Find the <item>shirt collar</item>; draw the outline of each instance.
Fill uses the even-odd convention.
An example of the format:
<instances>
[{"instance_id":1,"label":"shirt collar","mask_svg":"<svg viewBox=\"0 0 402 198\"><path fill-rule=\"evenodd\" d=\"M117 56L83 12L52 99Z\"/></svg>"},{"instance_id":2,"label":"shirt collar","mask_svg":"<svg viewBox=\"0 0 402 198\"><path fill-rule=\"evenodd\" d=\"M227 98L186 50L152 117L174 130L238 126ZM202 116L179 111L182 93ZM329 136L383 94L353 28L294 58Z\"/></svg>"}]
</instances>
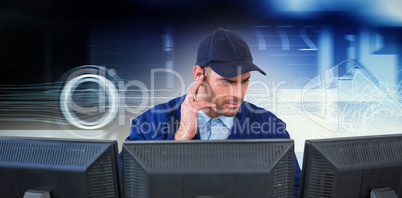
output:
<instances>
[{"instance_id":1,"label":"shirt collar","mask_svg":"<svg viewBox=\"0 0 402 198\"><path fill-rule=\"evenodd\" d=\"M211 118L201 110L198 111L197 116L198 126L203 127ZM230 117L222 115L218 117L227 128L230 129L232 128L234 121L234 116Z\"/></svg>"}]
</instances>

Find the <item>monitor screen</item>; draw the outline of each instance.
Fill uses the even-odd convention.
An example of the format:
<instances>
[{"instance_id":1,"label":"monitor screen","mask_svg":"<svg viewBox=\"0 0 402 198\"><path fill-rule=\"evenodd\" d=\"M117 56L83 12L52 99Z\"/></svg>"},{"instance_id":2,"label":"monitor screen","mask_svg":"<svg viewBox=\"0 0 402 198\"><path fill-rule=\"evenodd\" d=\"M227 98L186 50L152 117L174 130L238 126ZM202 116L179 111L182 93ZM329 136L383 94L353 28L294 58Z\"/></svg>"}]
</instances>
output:
<instances>
[{"instance_id":1,"label":"monitor screen","mask_svg":"<svg viewBox=\"0 0 402 198\"><path fill-rule=\"evenodd\" d=\"M254 140L196 141L131 141L123 143L123 183L126 197L154 198L158 197L169 198L225 198L290 197L294 197L294 144L292 139L274 139Z\"/></svg>"},{"instance_id":2,"label":"monitor screen","mask_svg":"<svg viewBox=\"0 0 402 198\"><path fill-rule=\"evenodd\" d=\"M382 135L378 136L354 137L314 140L307 140L305 144L304 156L299 197L344 198L351 197L356 198L379 197L374 195L378 193L385 195L381 197L402 197L402 135Z\"/></svg>"},{"instance_id":3,"label":"monitor screen","mask_svg":"<svg viewBox=\"0 0 402 198\"><path fill-rule=\"evenodd\" d=\"M0 137L0 187L1 197L34 197L39 194L53 198L116 197L122 197L121 181L117 141L101 140L83 140L61 139L35 138L7 137Z\"/></svg>"}]
</instances>

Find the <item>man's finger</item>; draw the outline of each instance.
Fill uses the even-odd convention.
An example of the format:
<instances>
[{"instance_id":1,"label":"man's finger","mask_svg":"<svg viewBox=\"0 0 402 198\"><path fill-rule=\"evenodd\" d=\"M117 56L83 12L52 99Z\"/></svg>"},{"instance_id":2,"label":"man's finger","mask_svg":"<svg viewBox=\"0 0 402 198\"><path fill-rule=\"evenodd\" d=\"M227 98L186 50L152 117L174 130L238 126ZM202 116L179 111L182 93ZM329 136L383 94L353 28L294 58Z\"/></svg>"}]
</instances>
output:
<instances>
[{"instance_id":1,"label":"man's finger","mask_svg":"<svg viewBox=\"0 0 402 198\"><path fill-rule=\"evenodd\" d=\"M203 82L204 78L204 75L200 75L202 76L198 76L194 82L188 94L192 95L193 97L196 94L197 90Z\"/></svg>"},{"instance_id":2,"label":"man's finger","mask_svg":"<svg viewBox=\"0 0 402 198\"><path fill-rule=\"evenodd\" d=\"M198 100L195 102L194 103L193 109L197 111L198 113L198 111L203 109L206 108L211 108L215 110L216 110L216 105L212 103L208 102L204 100Z\"/></svg>"}]
</instances>

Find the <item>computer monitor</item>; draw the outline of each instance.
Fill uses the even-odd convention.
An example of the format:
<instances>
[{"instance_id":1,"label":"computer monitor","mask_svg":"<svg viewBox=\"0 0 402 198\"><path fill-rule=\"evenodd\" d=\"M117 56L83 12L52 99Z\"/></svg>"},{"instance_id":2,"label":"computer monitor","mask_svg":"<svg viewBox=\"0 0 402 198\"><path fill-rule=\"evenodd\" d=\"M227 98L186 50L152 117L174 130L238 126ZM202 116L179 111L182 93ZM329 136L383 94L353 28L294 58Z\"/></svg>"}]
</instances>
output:
<instances>
[{"instance_id":1,"label":"computer monitor","mask_svg":"<svg viewBox=\"0 0 402 198\"><path fill-rule=\"evenodd\" d=\"M120 169L118 154L118 145L116 141L108 140L84 140L62 139L38 138L4 137L0 137L0 197L25 197L75 198L102 197L123 197L122 193Z\"/></svg>"},{"instance_id":2,"label":"computer monitor","mask_svg":"<svg viewBox=\"0 0 402 198\"><path fill-rule=\"evenodd\" d=\"M352 137L327 139L309 140L305 141L305 146L303 164L301 179L301 185L299 191L299 197L304 197L309 198L313 197L328 198L346 198L350 197L357 198L379 197L379 195L384 195L381 197L402 197L402 135L383 135L379 136Z\"/></svg>"},{"instance_id":3,"label":"computer monitor","mask_svg":"<svg viewBox=\"0 0 402 198\"><path fill-rule=\"evenodd\" d=\"M269 140L257 140L193 141L131 141L123 143L123 184L127 198L189 198L225 198L294 197L294 144L292 139L271 139Z\"/></svg>"}]
</instances>

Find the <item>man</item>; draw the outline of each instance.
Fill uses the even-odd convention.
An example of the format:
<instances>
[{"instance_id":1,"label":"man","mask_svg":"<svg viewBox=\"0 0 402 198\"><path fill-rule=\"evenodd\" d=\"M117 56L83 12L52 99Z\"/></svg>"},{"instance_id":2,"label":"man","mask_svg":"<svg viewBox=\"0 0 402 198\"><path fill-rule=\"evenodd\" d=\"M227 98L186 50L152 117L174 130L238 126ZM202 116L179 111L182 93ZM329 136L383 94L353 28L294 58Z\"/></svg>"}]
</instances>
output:
<instances>
[{"instance_id":1,"label":"man","mask_svg":"<svg viewBox=\"0 0 402 198\"><path fill-rule=\"evenodd\" d=\"M285 123L270 112L243 100L247 92L251 71L258 71L266 76L266 73L252 63L252 56L248 46L242 38L230 30L220 28L202 40L198 49L196 65L193 70L195 81L188 94L174 99L166 103L158 105L133 120L130 134L126 141L139 140L192 140L196 139L207 140L240 139L283 138L290 138ZM295 192L297 196L300 174L300 169L296 161L296 169Z\"/></svg>"}]
</instances>

